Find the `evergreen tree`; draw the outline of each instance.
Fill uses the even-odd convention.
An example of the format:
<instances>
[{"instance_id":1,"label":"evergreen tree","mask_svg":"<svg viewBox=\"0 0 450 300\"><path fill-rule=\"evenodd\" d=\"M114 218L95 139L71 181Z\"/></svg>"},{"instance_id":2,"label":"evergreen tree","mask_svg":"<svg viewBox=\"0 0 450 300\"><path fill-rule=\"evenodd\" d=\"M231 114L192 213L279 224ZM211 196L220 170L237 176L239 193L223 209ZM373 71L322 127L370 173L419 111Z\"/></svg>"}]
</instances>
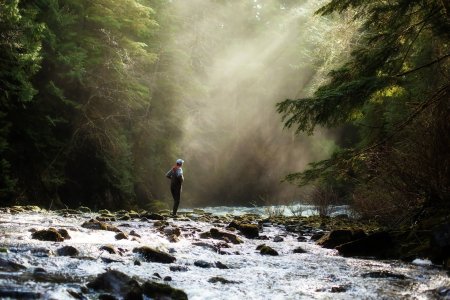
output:
<instances>
[{"instance_id":1,"label":"evergreen tree","mask_svg":"<svg viewBox=\"0 0 450 300\"><path fill-rule=\"evenodd\" d=\"M328 82L318 88L311 97L294 100L286 100L278 104L278 111L283 115L286 127L295 127L297 132L306 132L312 134L316 126L335 127L349 124L359 129L359 140L348 147L336 151L330 159L311 164L309 169L303 172L289 175L287 179L302 185L317 182L335 184L336 180L350 188L347 197L353 199L362 213L381 216L392 222L413 219L428 207L448 207L450 196L450 179L448 150L450 145L450 137L442 133L449 129L449 52L450 23L448 9L443 1L409 1L400 0L387 2L346 0L342 1L331 1L316 13L324 15L354 10L357 18L364 20L360 34L362 38L352 52L349 60L339 68L330 72Z\"/></svg>"}]
</instances>

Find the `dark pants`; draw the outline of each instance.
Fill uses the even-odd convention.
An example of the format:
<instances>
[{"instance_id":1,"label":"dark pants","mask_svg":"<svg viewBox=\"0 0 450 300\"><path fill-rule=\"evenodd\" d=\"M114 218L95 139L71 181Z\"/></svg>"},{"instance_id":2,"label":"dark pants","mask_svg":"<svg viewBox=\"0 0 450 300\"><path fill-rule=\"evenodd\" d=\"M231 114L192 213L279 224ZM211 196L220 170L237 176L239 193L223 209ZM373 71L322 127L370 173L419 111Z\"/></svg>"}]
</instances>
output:
<instances>
[{"instance_id":1,"label":"dark pants","mask_svg":"<svg viewBox=\"0 0 450 300\"><path fill-rule=\"evenodd\" d=\"M173 210L173 214L174 216L177 212L178 207L180 202L181 192L181 185L171 185L171 190L172 196L174 200Z\"/></svg>"}]
</instances>

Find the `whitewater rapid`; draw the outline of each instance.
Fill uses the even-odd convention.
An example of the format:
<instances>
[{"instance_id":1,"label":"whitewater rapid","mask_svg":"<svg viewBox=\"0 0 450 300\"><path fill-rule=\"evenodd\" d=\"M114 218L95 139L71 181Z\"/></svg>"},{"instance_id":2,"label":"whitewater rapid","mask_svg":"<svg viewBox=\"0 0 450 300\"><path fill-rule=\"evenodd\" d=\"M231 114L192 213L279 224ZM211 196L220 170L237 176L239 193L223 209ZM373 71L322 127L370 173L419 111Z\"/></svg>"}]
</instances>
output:
<instances>
[{"instance_id":1,"label":"whitewater rapid","mask_svg":"<svg viewBox=\"0 0 450 300\"><path fill-rule=\"evenodd\" d=\"M284 225L265 223L260 236L266 236L264 240L242 238L244 243L235 245L230 243L230 248L221 248L220 252L214 250L221 242L217 240L200 239L198 234L214 227L224 231L228 224L219 217L211 222L204 222L195 214L181 220L167 219L168 228L177 227L182 230L178 242L170 242L167 237L154 226L155 221L116 221L111 223L127 233L133 230L141 237L115 240L115 232L82 228L82 223L96 216L90 213L65 217L51 212L13 214L0 213L0 247L6 249L7 253L0 253L0 257L21 264L27 268L25 272L33 273L40 268L60 279L53 282L40 282L30 275L29 280L18 272L0 272L0 289L14 289L39 293L43 299L74 299L67 291L74 290L83 294L84 299L97 299L99 293L85 288L85 284L97 275L109 269L118 270L141 281L151 280L164 282L162 278L169 276L172 280L165 282L171 286L185 291L190 299L424 299L439 298L440 289L450 286L449 276L444 271L425 260L416 260L414 264L391 260L375 260L340 257L334 250L321 248L308 239L304 241L297 241L298 234L285 231ZM146 245L172 254L177 259L175 263L165 264L141 261L140 265L134 264L139 258L131 249ZM63 242L48 242L31 239L31 231L49 228L65 228L72 238ZM81 251L78 257L59 256L54 254L59 247L70 245ZM263 256L256 250L257 246L264 243L276 250L280 256ZM200 260L211 263L222 262L228 269L196 267L194 263ZM404 278L372 278L366 274L386 271ZM98 249L105 245L114 245L121 254L112 254ZM233 283L210 283L209 279L218 276ZM181 266L186 270L176 272L170 270L170 266ZM292 253L298 247L303 248L307 253ZM224 211L218 211L218 215L223 215Z\"/></svg>"}]
</instances>

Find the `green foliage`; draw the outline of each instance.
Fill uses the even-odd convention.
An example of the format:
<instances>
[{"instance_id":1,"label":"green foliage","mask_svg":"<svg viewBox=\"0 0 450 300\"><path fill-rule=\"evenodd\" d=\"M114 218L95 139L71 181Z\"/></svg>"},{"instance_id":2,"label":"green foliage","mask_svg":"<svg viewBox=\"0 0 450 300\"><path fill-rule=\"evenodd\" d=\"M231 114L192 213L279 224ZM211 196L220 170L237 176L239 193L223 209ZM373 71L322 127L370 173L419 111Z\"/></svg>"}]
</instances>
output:
<instances>
[{"instance_id":1,"label":"green foliage","mask_svg":"<svg viewBox=\"0 0 450 300\"><path fill-rule=\"evenodd\" d=\"M164 78L155 71L162 57L158 42L160 26L156 20L154 6L164 15L169 2L165 1L110 0L94 1L66 0L13 1L0 2L0 106L0 141L1 199L4 203L29 202L45 205L67 205L72 207L83 205L116 209L134 207L137 196L143 205L154 196L151 192L139 193L139 185L153 187L146 175L155 174L150 180L163 181L164 177L152 168L166 166L170 149L173 144L172 136L177 135L174 122L169 131L160 129L172 115L174 104L180 99L175 97L167 102L164 94L168 84L155 78ZM169 20L160 19L166 27Z\"/></svg>"},{"instance_id":2,"label":"green foliage","mask_svg":"<svg viewBox=\"0 0 450 300\"><path fill-rule=\"evenodd\" d=\"M334 181L333 186L340 185L347 188L347 197L355 200L360 208L369 207L375 212L372 216L382 216L393 221L395 215L403 221L415 216L425 207L448 207L450 196L450 174L448 168L441 165L447 162L445 147L450 147L449 136L437 133L448 127L450 81L449 83L450 31L449 12L442 1L406 1L400 0L388 2L351 0L345 1L333 0L318 10L316 14L325 15L353 10L357 19L364 20L360 29L360 42L352 50L350 59L336 70L330 72L328 82L318 88L312 97L295 100L285 100L277 105L278 112L282 114L286 127L295 127L297 132L305 132L312 134L316 126L333 127L349 124L359 127L359 138L350 148L337 151L328 159L310 164L310 168L303 172L289 175L286 179L302 186L315 182L327 182ZM374 208L369 201L382 203L383 212ZM430 150L435 157L430 156ZM434 165L434 171L429 168Z\"/></svg>"}]
</instances>

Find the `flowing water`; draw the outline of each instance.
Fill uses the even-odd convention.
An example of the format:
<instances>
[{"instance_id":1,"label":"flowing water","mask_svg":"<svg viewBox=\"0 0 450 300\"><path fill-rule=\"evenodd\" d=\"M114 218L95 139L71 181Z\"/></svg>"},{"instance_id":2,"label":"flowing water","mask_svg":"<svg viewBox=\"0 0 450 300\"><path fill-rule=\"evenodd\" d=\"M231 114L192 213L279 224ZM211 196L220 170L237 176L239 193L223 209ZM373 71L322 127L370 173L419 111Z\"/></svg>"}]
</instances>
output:
<instances>
[{"instance_id":1,"label":"flowing water","mask_svg":"<svg viewBox=\"0 0 450 300\"><path fill-rule=\"evenodd\" d=\"M214 227L226 227L219 219L214 223L200 221L200 215L192 214L190 219L175 220L168 218L169 226L177 226L182 230L179 242L169 242L168 238L154 226L154 221L117 221L112 223L126 233L134 230L142 237L133 239L116 240L114 232L86 229L80 225L96 215L90 214L63 216L51 212L37 213L28 212L16 214L0 213L0 247L8 249L8 253L0 253L0 258L23 265L26 269L18 271L0 272L0 295L9 295L1 291L21 291L23 295L38 295L44 299L74 299L68 291L77 292L84 299L97 299L98 293L85 288L85 284L107 269L118 270L136 278L141 282L150 280L163 282L162 278L169 276L173 279L167 283L173 287L184 290L190 299L436 299L450 297L445 287L450 287L449 276L442 270L424 260L416 260L413 264L396 261L386 261L340 257L335 250L323 249L309 240L302 242L297 241L298 234L287 232L283 226L276 224L265 224L260 235L266 236L267 240L245 239L243 244L233 245L218 252L208 245L217 246L221 241L209 239L200 239L198 234ZM144 245L154 247L173 254L177 259L175 263L167 264L144 262L139 265L133 264L139 257L131 250ZM71 238L62 242L48 242L31 239L30 229L46 229L50 227L67 229ZM70 244L80 251L79 257L55 256L57 248ZM263 242L278 251L279 256L263 256L255 248ZM229 269L196 267L194 262L200 260L212 263L221 262ZM366 274L379 271L388 271L396 276L384 278L372 278ZM122 254L110 254L98 248L110 244L114 245ZM207 280L217 275L233 283L212 283ZM185 266L187 270L180 272L170 271L169 266ZM292 253L298 246L307 251L301 254ZM281 236L283 241L273 242L275 236Z\"/></svg>"}]
</instances>

